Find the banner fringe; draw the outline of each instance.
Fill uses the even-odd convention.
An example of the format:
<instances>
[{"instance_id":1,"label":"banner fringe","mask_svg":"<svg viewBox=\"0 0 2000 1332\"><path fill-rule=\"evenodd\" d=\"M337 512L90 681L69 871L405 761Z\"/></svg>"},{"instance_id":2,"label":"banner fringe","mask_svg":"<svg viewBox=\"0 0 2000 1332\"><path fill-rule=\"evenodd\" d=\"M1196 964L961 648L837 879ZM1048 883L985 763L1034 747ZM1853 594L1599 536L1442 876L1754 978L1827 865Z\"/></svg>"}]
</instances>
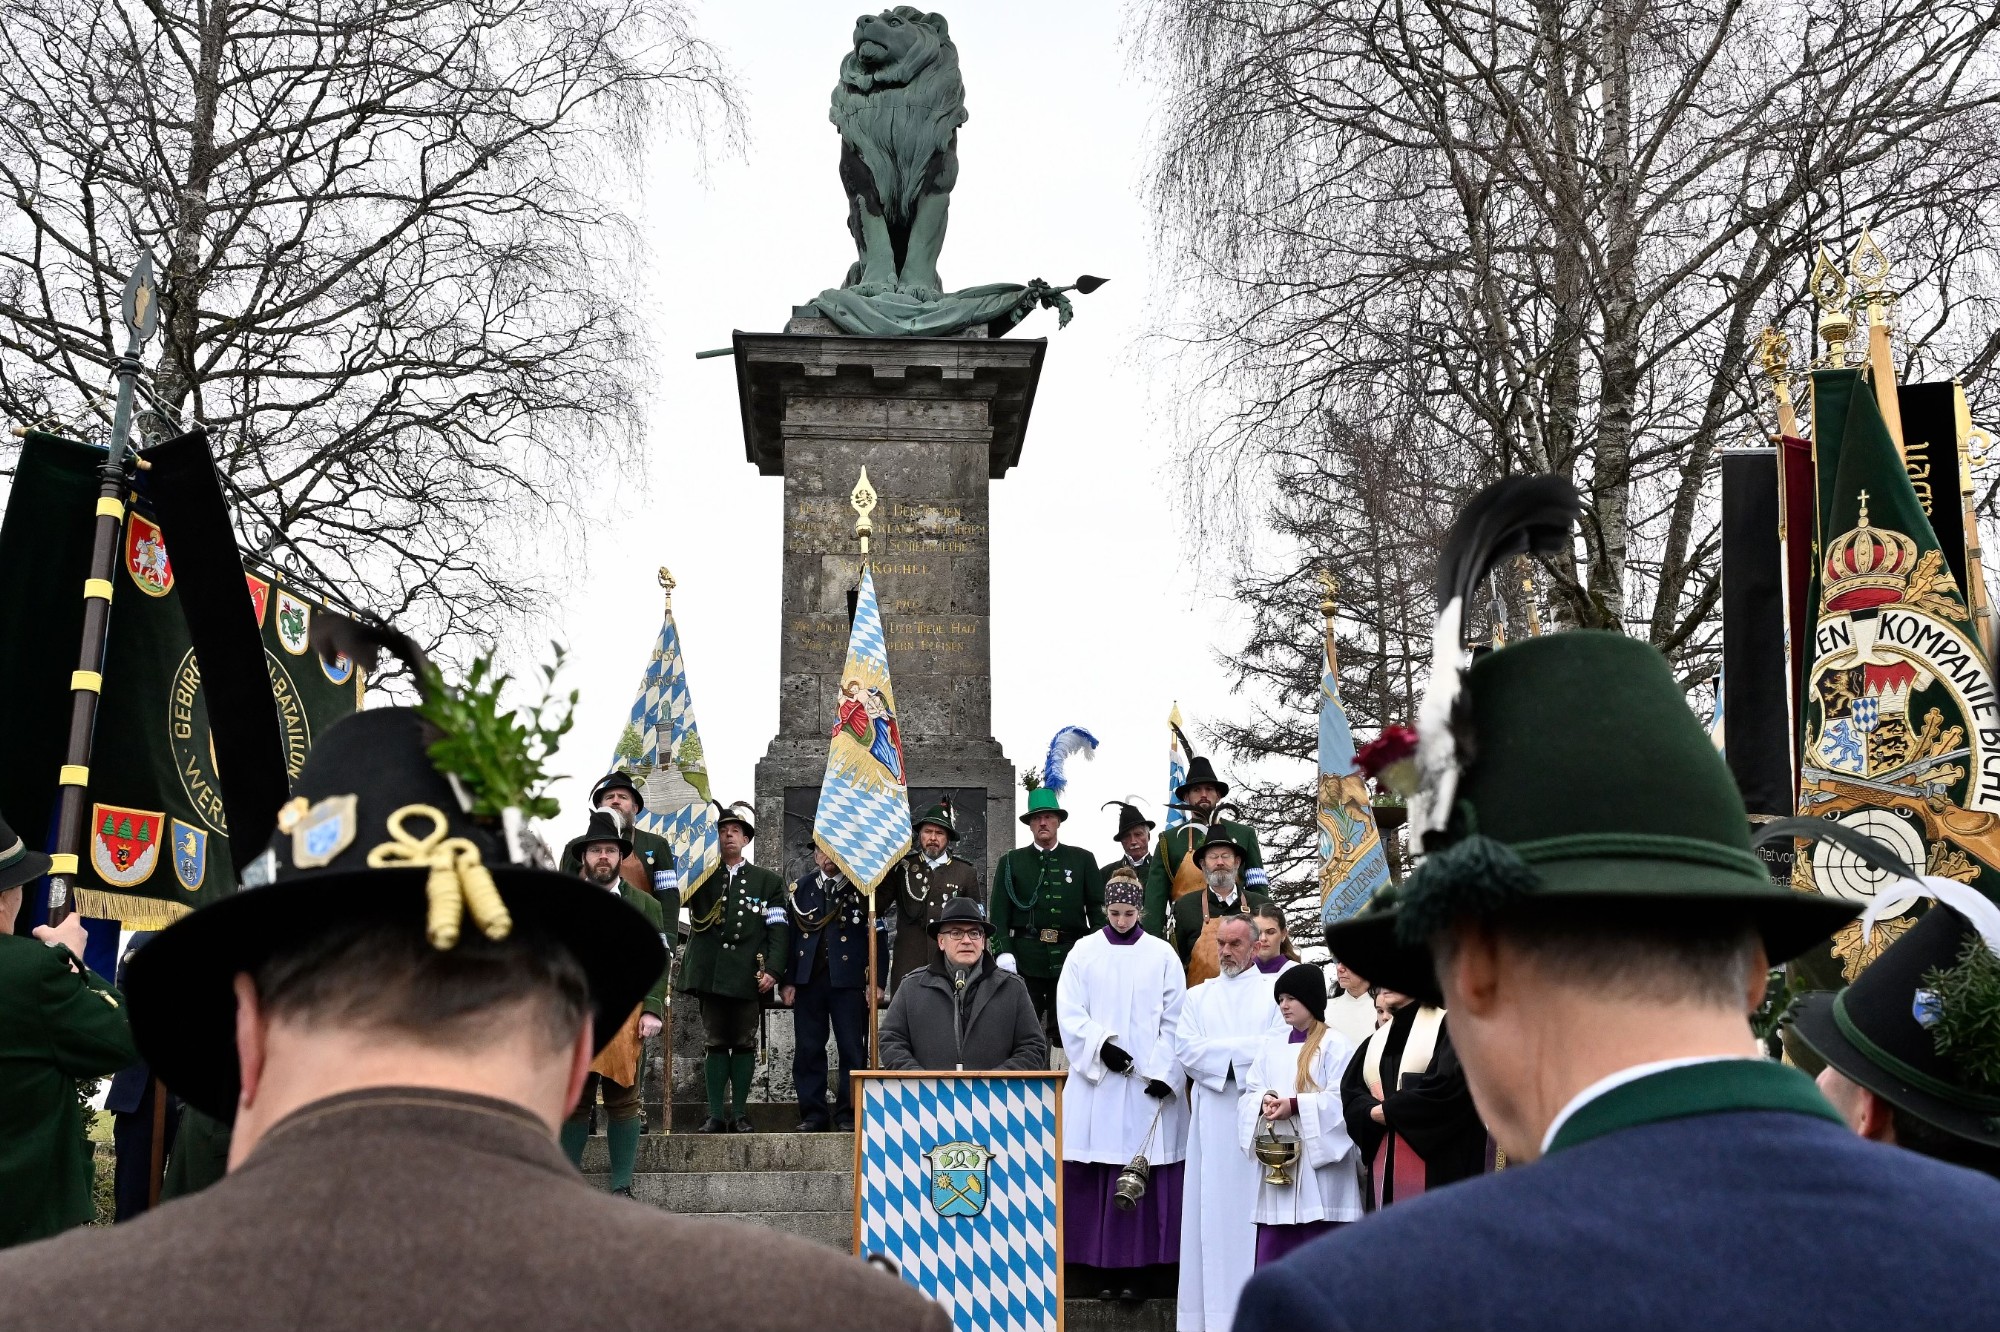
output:
<instances>
[{"instance_id":1,"label":"banner fringe","mask_svg":"<svg viewBox=\"0 0 2000 1332\"><path fill-rule=\"evenodd\" d=\"M191 913L191 907L176 902L111 892L105 890L79 887L72 890L76 912L86 918L118 920L124 928L135 930L161 930Z\"/></svg>"}]
</instances>

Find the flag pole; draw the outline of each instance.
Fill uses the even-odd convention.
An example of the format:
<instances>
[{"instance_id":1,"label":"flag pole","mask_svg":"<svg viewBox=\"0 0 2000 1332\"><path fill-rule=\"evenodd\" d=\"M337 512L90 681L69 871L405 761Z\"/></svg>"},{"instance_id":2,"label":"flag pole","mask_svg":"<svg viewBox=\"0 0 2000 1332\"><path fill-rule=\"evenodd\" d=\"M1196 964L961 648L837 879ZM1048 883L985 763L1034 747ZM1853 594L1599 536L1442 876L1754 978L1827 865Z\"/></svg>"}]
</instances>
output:
<instances>
[{"instance_id":1,"label":"flag pole","mask_svg":"<svg viewBox=\"0 0 2000 1332\"><path fill-rule=\"evenodd\" d=\"M1766 326L1759 336L1758 357L1761 367L1769 382L1776 403L1780 435L1799 438L1797 415L1790 388L1789 367L1791 344L1788 337L1775 326Z\"/></svg>"},{"instance_id":2,"label":"flag pole","mask_svg":"<svg viewBox=\"0 0 2000 1332\"><path fill-rule=\"evenodd\" d=\"M867 914L869 921L867 995L869 1027L868 1068L879 1068L879 1038L878 961L879 941L877 937L875 887L867 889ZM856 514L855 534L859 542L862 568L856 582L867 571L872 523L870 515L877 502L877 494L870 485L865 464L849 500Z\"/></svg>"},{"instance_id":3,"label":"flag pole","mask_svg":"<svg viewBox=\"0 0 2000 1332\"><path fill-rule=\"evenodd\" d=\"M1894 296L1886 287L1890 269L1887 256L1866 227L1849 258L1850 272L1865 299L1868 319L1868 362L1872 385L1882 416L1900 457L1906 456L1891 338L1893 332L1890 311Z\"/></svg>"},{"instance_id":4,"label":"flag pole","mask_svg":"<svg viewBox=\"0 0 2000 1332\"><path fill-rule=\"evenodd\" d=\"M1847 364L1847 345L1853 331L1853 318L1846 280L1822 246L1817 254L1809 283L1809 290L1820 310L1817 326L1819 335L1827 344L1825 353L1811 364L1816 368L1844 368Z\"/></svg>"},{"instance_id":5,"label":"flag pole","mask_svg":"<svg viewBox=\"0 0 2000 1332\"><path fill-rule=\"evenodd\" d=\"M72 709L64 762L60 771L56 837L47 904L48 923L59 923L73 912L73 884L78 875L84 836L84 796L89 783L88 762L102 682L103 654L108 635L112 582L125 515L126 466L136 380L143 367L139 358L157 323L158 308L150 255L143 252L125 284L121 316L130 336L126 349L114 365L117 388L111 439L100 477L91 561L83 592L85 604L78 664L72 676Z\"/></svg>"}]
</instances>

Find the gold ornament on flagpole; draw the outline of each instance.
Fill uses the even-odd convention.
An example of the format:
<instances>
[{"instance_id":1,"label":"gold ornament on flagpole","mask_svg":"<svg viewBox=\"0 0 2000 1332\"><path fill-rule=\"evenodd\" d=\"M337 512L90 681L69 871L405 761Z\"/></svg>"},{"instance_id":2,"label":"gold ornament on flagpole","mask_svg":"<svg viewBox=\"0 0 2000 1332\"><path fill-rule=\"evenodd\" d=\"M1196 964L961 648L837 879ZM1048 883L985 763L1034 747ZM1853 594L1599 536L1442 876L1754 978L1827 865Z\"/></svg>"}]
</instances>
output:
<instances>
[{"instance_id":1,"label":"gold ornament on flagpole","mask_svg":"<svg viewBox=\"0 0 2000 1332\"><path fill-rule=\"evenodd\" d=\"M1890 271L1889 259L1866 227L1849 258L1849 270L1865 301L1868 323L1867 363L1872 388L1889 432L1901 457L1905 450L1892 342L1893 333L1892 310L1895 293L1886 287Z\"/></svg>"},{"instance_id":2,"label":"gold ornament on flagpole","mask_svg":"<svg viewBox=\"0 0 2000 1332\"><path fill-rule=\"evenodd\" d=\"M664 594L664 598L667 608L671 610L671 596L676 585L676 581L665 566L660 566L657 572L657 581Z\"/></svg>"},{"instance_id":3,"label":"gold ornament on flagpole","mask_svg":"<svg viewBox=\"0 0 2000 1332\"><path fill-rule=\"evenodd\" d=\"M1769 382L1777 405L1780 434L1798 437L1798 424L1790 386L1790 363L1792 347L1788 336L1775 326L1766 326L1759 336L1757 357L1761 368Z\"/></svg>"},{"instance_id":4,"label":"gold ornament on flagpole","mask_svg":"<svg viewBox=\"0 0 2000 1332\"><path fill-rule=\"evenodd\" d=\"M1529 637L1538 637L1542 631L1539 623L1536 586L1534 578L1534 563L1531 556L1524 552L1517 557L1517 567L1521 575L1521 588L1523 593L1527 622L1527 629Z\"/></svg>"},{"instance_id":5,"label":"gold ornament on flagpole","mask_svg":"<svg viewBox=\"0 0 2000 1332\"><path fill-rule=\"evenodd\" d=\"M1337 671L1337 656L1334 624L1337 607L1336 601L1339 584L1337 576L1329 569L1321 568L1316 576L1322 590L1320 606L1323 617L1323 632L1326 658L1329 671Z\"/></svg>"},{"instance_id":6,"label":"gold ornament on flagpole","mask_svg":"<svg viewBox=\"0 0 2000 1332\"><path fill-rule=\"evenodd\" d=\"M1819 308L1818 331L1827 348L1825 354L1813 363L1817 368L1841 368L1846 364L1847 344L1853 332L1853 317L1846 280L1823 247L1817 253L1809 285L1810 292Z\"/></svg>"},{"instance_id":7,"label":"gold ornament on flagpole","mask_svg":"<svg viewBox=\"0 0 2000 1332\"><path fill-rule=\"evenodd\" d=\"M864 558L868 555L872 523L870 516L878 501L877 493L871 485L864 465L851 496L851 505L857 515L855 531L860 543L860 551Z\"/></svg>"}]
</instances>

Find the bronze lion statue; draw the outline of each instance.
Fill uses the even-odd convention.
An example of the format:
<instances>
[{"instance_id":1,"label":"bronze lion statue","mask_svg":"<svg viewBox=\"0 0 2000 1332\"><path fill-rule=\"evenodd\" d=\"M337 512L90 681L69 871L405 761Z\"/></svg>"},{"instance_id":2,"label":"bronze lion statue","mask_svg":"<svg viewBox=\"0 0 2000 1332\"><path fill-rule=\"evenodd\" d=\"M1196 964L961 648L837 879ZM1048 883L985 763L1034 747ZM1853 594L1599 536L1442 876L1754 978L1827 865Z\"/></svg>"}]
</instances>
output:
<instances>
[{"instance_id":1,"label":"bronze lion statue","mask_svg":"<svg viewBox=\"0 0 2000 1332\"><path fill-rule=\"evenodd\" d=\"M944 18L908 5L859 17L832 96L830 118L841 134L840 177L850 204L849 226L859 253L844 286L870 296L898 292L922 301L936 301L943 292L936 265L946 231L950 196L958 171L956 129L968 119L957 53Z\"/></svg>"}]
</instances>

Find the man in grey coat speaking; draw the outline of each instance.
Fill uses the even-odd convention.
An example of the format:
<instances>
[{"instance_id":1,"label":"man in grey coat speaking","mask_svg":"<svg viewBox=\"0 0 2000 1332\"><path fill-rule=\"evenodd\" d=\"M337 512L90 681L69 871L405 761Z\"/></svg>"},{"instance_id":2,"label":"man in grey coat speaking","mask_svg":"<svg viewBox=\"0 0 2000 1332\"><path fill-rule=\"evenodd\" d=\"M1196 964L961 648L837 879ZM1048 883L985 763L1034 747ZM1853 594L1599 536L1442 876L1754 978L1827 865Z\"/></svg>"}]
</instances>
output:
<instances>
[{"instance_id":1,"label":"man in grey coat speaking","mask_svg":"<svg viewBox=\"0 0 2000 1332\"><path fill-rule=\"evenodd\" d=\"M911 974L897 990L879 1030L881 1062L886 1069L901 1071L970 1070L1046 1070L1048 1046L1026 987L1019 977L998 967L986 947L994 928L977 902L964 897L952 899L929 928L942 954L922 971Z\"/></svg>"}]
</instances>

